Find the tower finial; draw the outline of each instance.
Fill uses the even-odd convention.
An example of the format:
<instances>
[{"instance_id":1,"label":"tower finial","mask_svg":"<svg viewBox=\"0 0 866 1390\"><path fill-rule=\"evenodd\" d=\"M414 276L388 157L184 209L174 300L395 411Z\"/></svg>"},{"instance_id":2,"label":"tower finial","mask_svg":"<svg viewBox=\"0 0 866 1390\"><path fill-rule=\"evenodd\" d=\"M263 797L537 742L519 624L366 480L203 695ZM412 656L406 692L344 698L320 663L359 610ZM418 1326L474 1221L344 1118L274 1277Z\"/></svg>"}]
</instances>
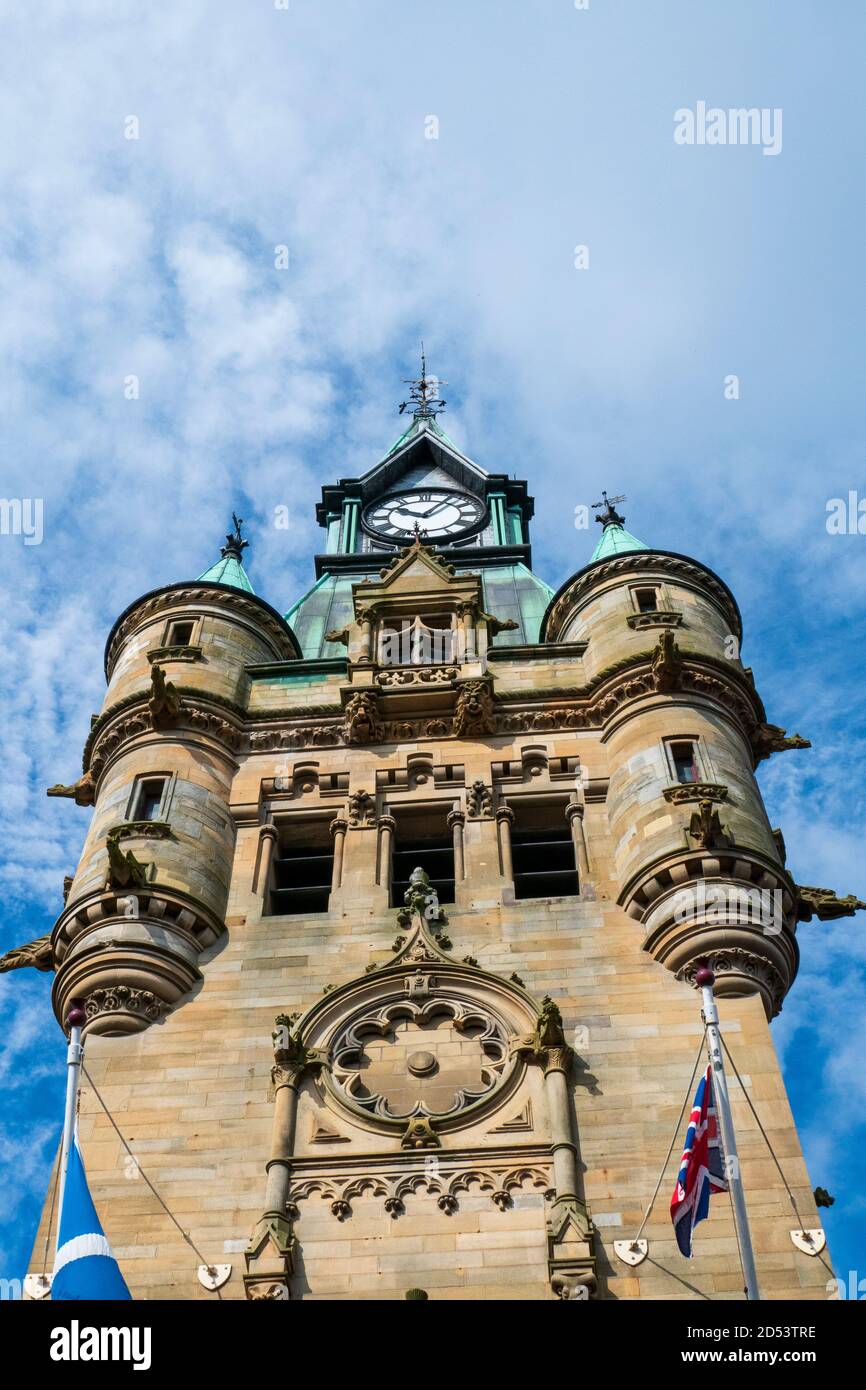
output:
<instances>
[{"instance_id":1,"label":"tower finial","mask_svg":"<svg viewBox=\"0 0 866 1390\"><path fill-rule=\"evenodd\" d=\"M423 339L421 345L421 376L416 379L405 379L405 384L410 385L409 399L400 404L399 413L404 413L409 406L413 406L413 416L415 420L432 419L446 407L446 401L438 397L439 387L448 383L434 376L428 379Z\"/></svg>"},{"instance_id":2,"label":"tower finial","mask_svg":"<svg viewBox=\"0 0 866 1390\"><path fill-rule=\"evenodd\" d=\"M612 525L624 526L625 518L615 510L615 504L626 501L625 495L619 495L609 499L606 491L602 491L602 501L592 504L593 510L603 509L594 519L606 528Z\"/></svg>"},{"instance_id":3,"label":"tower finial","mask_svg":"<svg viewBox=\"0 0 866 1390\"><path fill-rule=\"evenodd\" d=\"M232 557L241 562L243 550L249 546L249 542L242 536L241 529L243 522L233 510L232 517L234 533L226 533L226 545L221 548L221 555L225 558Z\"/></svg>"}]
</instances>

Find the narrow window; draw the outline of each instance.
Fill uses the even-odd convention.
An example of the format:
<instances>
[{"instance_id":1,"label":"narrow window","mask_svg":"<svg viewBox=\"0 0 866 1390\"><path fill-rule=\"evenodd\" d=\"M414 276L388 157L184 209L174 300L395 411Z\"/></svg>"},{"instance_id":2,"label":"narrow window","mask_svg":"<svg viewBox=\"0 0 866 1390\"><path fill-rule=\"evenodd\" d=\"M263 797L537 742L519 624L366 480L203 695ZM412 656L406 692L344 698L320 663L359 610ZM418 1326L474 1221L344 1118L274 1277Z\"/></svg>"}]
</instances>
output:
<instances>
[{"instance_id":1,"label":"narrow window","mask_svg":"<svg viewBox=\"0 0 866 1390\"><path fill-rule=\"evenodd\" d=\"M166 646L186 646L191 644L195 625L192 620L176 620L169 624L166 640Z\"/></svg>"},{"instance_id":2,"label":"narrow window","mask_svg":"<svg viewBox=\"0 0 866 1390\"><path fill-rule=\"evenodd\" d=\"M638 611L643 613L656 612L658 609L658 590L654 587L642 587L635 590L635 599Z\"/></svg>"},{"instance_id":3,"label":"narrow window","mask_svg":"<svg viewBox=\"0 0 866 1390\"><path fill-rule=\"evenodd\" d=\"M515 898L519 899L573 896L580 892L575 860L574 842L561 804L548 807L531 807L519 811L511 835Z\"/></svg>"},{"instance_id":4,"label":"narrow window","mask_svg":"<svg viewBox=\"0 0 866 1390\"><path fill-rule=\"evenodd\" d=\"M414 869L421 868L426 872L441 903L453 903L455 896L455 878L453 836L449 831L445 819L451 803L439 810L428 809L424 815L398 815L396 835L392 852L390 905L403 907L410 876Z\"/></svg>"},{"instance_id":5,"label":"narrow window","mask_svg":"<svg viewBox=\"0 0 866 1390\"><path fill-rule=\"evenodd\" d=\"M334 854L327 821L305 821L281 827L273 865L273 877L269 900L269 915L294 915L327 911L332 882Z\"/></svg>"},{"instance_id":6,"label":"narrow window","mask_svg":"<svg viewBox=\"0 0 866 1390\"><path fill-rule=\"evenodd\" d=\"M677 781L681 783L694 783L700 781L700 772L698 767L696 746L693 741L674 742L669 747Z\"/></svg>"},{"instance_id":7,"label":"narrow window","mask_svg":"<svg viewBox=\"0 0 866 1390\"><path fill-rule=\"evenodd\" d=\"M143 779L139 784L134 803L132 819L140 821L155 821L162 818L162 808L165 790L168 779L164 777Z\"/></svg>"}]
</instances>

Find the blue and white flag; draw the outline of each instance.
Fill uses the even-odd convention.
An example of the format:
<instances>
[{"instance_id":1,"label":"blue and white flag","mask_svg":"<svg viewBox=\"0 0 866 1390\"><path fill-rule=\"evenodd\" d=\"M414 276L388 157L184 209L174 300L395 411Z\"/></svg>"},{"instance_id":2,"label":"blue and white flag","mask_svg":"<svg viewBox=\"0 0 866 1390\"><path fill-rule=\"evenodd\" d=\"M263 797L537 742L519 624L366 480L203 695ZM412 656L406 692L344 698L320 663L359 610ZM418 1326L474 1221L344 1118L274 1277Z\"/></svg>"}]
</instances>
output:
<instances>
[{"instance_id":1,"label":"blue and white flag","mask_svg":"<svg viewBox=\"0 0 866 1390\"><path fill-rule=\"evenodd\" d=\"M70 1149L60 1217L58 1250L55 1258L51 1294L52 1300L101 1301L130 1300L131 1296L105 1236L88 1189L86 1175L76 1135Z\"/></svg>"}]
</instances>

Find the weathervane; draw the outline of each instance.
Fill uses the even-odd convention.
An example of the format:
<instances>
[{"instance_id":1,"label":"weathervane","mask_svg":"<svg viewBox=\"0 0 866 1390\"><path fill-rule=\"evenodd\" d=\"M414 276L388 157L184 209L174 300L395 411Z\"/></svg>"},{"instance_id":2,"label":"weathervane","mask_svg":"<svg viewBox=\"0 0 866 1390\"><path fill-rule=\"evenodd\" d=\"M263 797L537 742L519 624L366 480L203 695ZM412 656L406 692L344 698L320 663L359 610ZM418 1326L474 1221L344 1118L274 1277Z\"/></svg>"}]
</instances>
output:
<instances>
[{"instance_id":1,"label":"weathervane","mask_svg":"<svg viewBox=\"0 0 866 1390\"><path fill-rule=\"evenodd\" d=\"M226 544L222 549L221 553L223 557L231 556L241 561L243 549L249 547L249 542L242 537L241 529L243 522L233 510L232 519L235 534L226 533Z\"/></svg>"},{"instance_id":2,"label":"weathervane","mask_svg":"<svg viewBox=\"0 0 866 1390\"><path fill-rule=\"evenodd\" d=\"M619 495L609 499L606 491L602 491L602 501L591 505L594 510L604 509L594 519L605 527L612 525L624 525L624 518L615 509L615 504L626 501L625 495Z\"/></svg>"},{"instance_id":3,"label":"weathervane","mask_svg":"<svg viewBox=\"0 0 866 1390\"><path fill-rule=\"evenodd\" d=\"M439 387L448 383L435 377L427 378L426 359L423 340L421 346L421 376L417 379L405 379L405 384L410 385L409 399L399 405L399 413L404 413L409 406L413 407L414 420L425 419L434 419L446 406L445 400L438 397Z\"/></svg>"}]
</instances>

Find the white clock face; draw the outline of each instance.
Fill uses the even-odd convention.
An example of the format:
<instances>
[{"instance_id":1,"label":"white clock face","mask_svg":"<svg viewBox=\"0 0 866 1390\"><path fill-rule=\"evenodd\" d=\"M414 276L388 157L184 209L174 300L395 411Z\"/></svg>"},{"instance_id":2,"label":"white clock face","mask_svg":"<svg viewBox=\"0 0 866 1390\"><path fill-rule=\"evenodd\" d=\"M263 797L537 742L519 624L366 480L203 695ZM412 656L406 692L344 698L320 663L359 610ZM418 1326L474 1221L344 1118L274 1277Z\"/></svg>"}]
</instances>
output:
<instances>
[{"instance_id":1,"label":"white clock face","mask_svg":"<svg viewBox=\"0 0 866 1390\"><path fill-rule=\"evenodd\" d=\"M402 541L413 536L417 527L426 539L449 539L478 528L487 513L484 504L478 499L462 492L439 489L414 489L409 491L391 494L368 506L364 512L363 519L366 529L387 540Z\"/></svg>"}]
</instances>

